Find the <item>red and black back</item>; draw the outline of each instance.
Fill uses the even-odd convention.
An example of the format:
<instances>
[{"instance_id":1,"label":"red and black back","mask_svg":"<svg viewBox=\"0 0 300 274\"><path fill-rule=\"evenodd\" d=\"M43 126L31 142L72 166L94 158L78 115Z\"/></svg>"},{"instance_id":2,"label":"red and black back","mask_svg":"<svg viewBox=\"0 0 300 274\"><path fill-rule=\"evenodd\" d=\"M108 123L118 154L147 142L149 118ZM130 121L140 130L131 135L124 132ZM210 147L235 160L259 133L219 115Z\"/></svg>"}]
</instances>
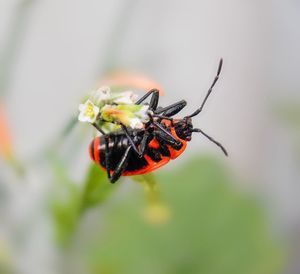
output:
<instances>
[{"instance_id":1,"label":"red and black back","mask_svg":"<svg viewBox=\"0 0 300 274\"><path fill-rule=\"evenodd\" d=\"M168 163L170 159L174 159L180 155L186 148L186 141L179 138L176 134L174 127L167 125L172 135L181 142L182 146L178 147L171 146L154 131L146 148L144 155L140 158L138 154L131 150L126 166L122 174L123 176L138 175L150 172ZM128 139L124 133L118 132L109 135L109 150L110 169L112 173L119 163L122 156L130 144ZM92 160L96 162L102 169L106 170L105 153L105 141L104 136L97 136L91 143L89 149ZM134 140L137 147L140 145L144 132L143 130L139 131L136 131Z\"/></svg>"}]
</instances>

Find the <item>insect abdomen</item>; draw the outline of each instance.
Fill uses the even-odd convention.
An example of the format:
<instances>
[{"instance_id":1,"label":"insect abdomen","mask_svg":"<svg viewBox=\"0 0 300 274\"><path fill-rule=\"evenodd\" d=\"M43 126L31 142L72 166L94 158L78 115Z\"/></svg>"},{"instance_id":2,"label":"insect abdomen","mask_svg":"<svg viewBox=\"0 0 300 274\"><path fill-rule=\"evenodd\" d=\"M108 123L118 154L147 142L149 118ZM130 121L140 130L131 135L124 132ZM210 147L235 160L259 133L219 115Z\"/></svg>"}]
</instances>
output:
<instances>
[{"instance_id":1,"label":"insect abdomen","mask_svg":"<svg viewBox=\"0 0 300 274\"><path fill-rule=\"evenodd\" d=\"M137 154L132 150L125 169L122 175L127 176L144 174L155 170L161 167L166 164L172 159L176 158L185 150L186 146L186 141L180 140L182 143L182 147L178 150L173 148L169 145L162 143L153 138L151 142L149 143L144 155L142 158L139 158ZM109 150L110 168L112 172L115 170L121 158L129 144L128 139L123 135L111 135L109 138ZM89 147L89 152L91 159L97 163L102 169L106 170L105 153L105 144L104 137L97 136L91 143ZM171 133L175 138L179 139L176 134L174 128L171 128Z\"/></svg>"}]
</instances>

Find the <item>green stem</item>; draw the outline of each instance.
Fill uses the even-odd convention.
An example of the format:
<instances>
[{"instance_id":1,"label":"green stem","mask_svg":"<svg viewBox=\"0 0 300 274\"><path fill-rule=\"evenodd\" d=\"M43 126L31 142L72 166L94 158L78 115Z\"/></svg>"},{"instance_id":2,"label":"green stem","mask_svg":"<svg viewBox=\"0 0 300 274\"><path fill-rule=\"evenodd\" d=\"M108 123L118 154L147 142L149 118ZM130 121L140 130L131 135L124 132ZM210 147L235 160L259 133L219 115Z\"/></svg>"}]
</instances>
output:
<instances>
[{"instance_id":1,"label":"green stem","mask_svg":"<svg viewBox=\"0 0 300 274\"><path fill-rule=\"evenodd\" d=\"M18 5L15 11L15 15L13 17L13 22L11 23L11 27L9 31L8 37L5 39L6 43L1 51L0 60L0 96L3 97L6 93L9 86L14 65L16 61L21 48L24 37L28 24L29 15L36 0L22 0Z\"/></svg>"}]
</instances>

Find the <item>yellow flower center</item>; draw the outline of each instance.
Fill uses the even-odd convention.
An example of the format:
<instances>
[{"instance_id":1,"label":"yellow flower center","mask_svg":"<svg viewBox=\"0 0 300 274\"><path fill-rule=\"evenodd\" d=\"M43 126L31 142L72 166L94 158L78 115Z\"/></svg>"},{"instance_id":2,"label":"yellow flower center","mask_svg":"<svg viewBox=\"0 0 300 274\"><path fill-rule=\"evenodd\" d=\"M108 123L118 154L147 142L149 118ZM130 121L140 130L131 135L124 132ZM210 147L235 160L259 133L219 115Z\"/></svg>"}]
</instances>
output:
<instances>
[{"instance_id":1,"label":"yellow flower center","mask_svg":"<svg viewBox=\"0 0 300 274\"><path fill-rule=\"evenodd\" d=\"M84 112L84 115L87 116L92 119L95 117L94 108L93 104L92 103L88 103Z\"/></svg>"}]
</instances>

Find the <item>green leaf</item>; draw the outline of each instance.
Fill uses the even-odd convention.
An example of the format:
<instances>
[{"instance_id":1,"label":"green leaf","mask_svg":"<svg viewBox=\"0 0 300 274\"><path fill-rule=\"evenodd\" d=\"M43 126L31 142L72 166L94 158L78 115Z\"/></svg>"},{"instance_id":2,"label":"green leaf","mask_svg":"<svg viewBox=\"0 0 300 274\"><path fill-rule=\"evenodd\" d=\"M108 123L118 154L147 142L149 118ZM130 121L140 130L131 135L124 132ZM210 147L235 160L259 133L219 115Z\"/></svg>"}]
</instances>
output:
<instances>
[{"instance_id":1,"label":"green leaf","mask_svg":"<svg viewBox=\"0 0 300 274\"><path fill-rule=\"evenodd\" d=\"M55 225L55 231L56 237L58 241L61 245L65 245L69 242L78 223L80 215L81 196L79 187L75 184L67 181L63 181L59 183L55 192L55 198L52 199L51 208L52 213Z\"/></svg>"},{"instance_id":2,"label":"green leaf","mask_svg":"<svg viewBox=\"0 0 300 274\"><path fill-rule=\"evenodd\" d=\"M78 222L80 216L81 196L81 191L79 187L76 183L71 180L67 173L64 165L54 153L48 155L49 162L51 167L55 182L54 187L54 192L50 203L52 216L53 216L55 232L58 242L63 245L67 244L72 236Z\"/></svg>"},{"instance_id":3,"label":"green leaf","mask_svg":"<svg viewBox=\"0 0 300 274\"><path fill-rule=\"evenodd\" d=\"M143 202L136 193L132 192L130 196L116 204L105 216L104 226L99 234L95 227L95 236L89 235L93 240L87 258L89 268L92 273L104 273L109 269L107 273L124 274L196 274L200 273L209 274L270 274L281 273L283 262L283 253L267 222L265 214L259 203L252 195L243 192L236 187L237 183L223 166L214 159L202 157L203 158L193 158L181 167L169 172L160 173L158 179L161 190L167 202L171 206L173 217L169 223L162 227L151 226L147 223L137 214L140 210Z\"/></svg>"},{"instance_id":4,"label":"green leaf","mask_svg":"<svg viewBox=\"0 0 300 274\"><path fill-rule=\"evenodd\" d=\"M12 260L11 255L7 246L1 241L0 244L0 273L3 274L11 274L13 273Z\"/></svg>"},{"instance_id":5,"label":"green leaf","mask_svg":"<svg viewBox=\"0 0 300 274\"><path fill-rule=\"evenodd\" d=\"M157 226L165 225L170 221L172 213L168 205L161 197L161 195L158 182L155 177L153 173L146 174L132 177L133 180L139 182L144 186L145 194L146 206L143 212L143 216L146 221L150 224Z\"/></svg>"},{"instance_id":6,"label":"green leaf","mask_svg":"<svg viewBox=\"0 0 300 274\"><path fill-rule=\"evenodd\" d=\"M52 170L56 180L54 193L51 204L51 209L54 221L56 234L58 241L61 245L65 245L69 243L79 223L81 217L86 209L101 204L117 186L112 184L107 180L106 173L101 170L97 165L91 164L87 172L86 178L83 185L83 188L81 187L70 179L62 162L53 154L49 157Z\"/></svg>"}]
</instances>

